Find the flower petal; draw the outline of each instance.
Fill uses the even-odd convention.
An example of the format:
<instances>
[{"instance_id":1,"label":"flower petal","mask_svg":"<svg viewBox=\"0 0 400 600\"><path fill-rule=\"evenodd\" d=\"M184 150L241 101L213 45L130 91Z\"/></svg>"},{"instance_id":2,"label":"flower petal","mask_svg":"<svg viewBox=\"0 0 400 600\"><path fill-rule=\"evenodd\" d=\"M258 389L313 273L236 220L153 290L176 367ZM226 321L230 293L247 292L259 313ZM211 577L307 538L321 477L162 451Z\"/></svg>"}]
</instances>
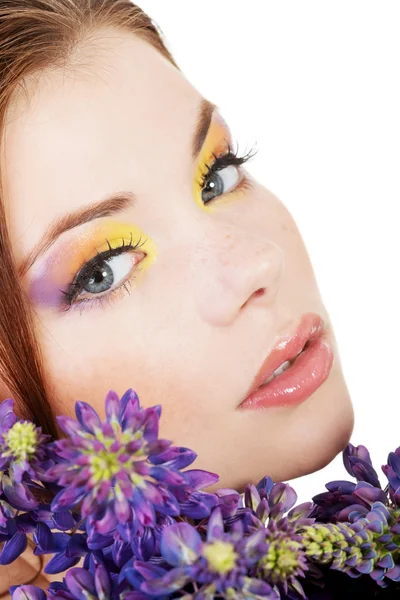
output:
<instances>
[{"instance_id":1,"label":"flower petal","mask_svg":"<svg viewBox=\"0 0 400 600\"><path fill-rule=\"evenodd\" d=\"M12 427L17 420L15 413L13 412L15 403L12 398L8 398L0 403L0 434L5 432Z\"/></svg>"},{"instance_id":2,"label":"flower petal","mask_svg":"<svg viewBox=\"0 0 400 600\"><path fill-rule=\"evenodd\" d=\"M111 594L111 585L110 578L108 574L107 570L103 564L99 563L95 568L94 580L95 586L96 591L99 599L104 600L110 598Z\"/></svg>"},{"instance_id":3,"label":"flower petal","mask_svg":"<svg viewBox=\"0 0 400 600\"><path fill-rule=\"evenodd\" d=\"M185 482L185 475L177 471L161 466L151 466L149 469L150 476L159 481L168 485L174 486L178 486Z\"/></svg>"},{"instance_id":4,"label":"flower petal","mask_svg":"<svg viewBox=\"0 0 400 600\"><path fill-rule=\"evenodd\" d=\"M54 555L46 565L43 572L47 574L54 574L61 573L74 566L82 559L79 557L67 557L65 551Z\"/></svg>"},{"instance_id":5,"label":"flower petal","mask_svg":"<svg viewBox=\"0 0 400 600\"><path fill-rule=\"evenodd\" d=\"M0 565L6 565L11 563L15 560L26 550L27 546L27 538L26 534L17 532L4 544L0 554Z\"/></svg>"},{"instance_id":6,"label":"flower petal","mask_svg":"<svg viewBox=\"0 0 400 600\"><path fill-rule=\"evenodd\" d=\"M182 589L190 580L190 574L188 571L187 567L181 567L170 570L163 578L157 579L153 579L146 581L141 584L141 590L149 594L158 598L161 598L174 592Z\"/></svg>"},{"instance_id":7,"label":"flower petal","mask_svg":"<svg viewBox=\"0 0 400 600\"><path fill-rule=\"evenodd\" d=\"M110 389L106 396L105 401L105 409L107 421L109 423L115 422L119 423L120 413L121 409L121 405L119 397L117 393L112 389Z\"/></svg>"},{"instance_id":8,"label":"flower petal","mask_svg":"<svg viewBox=\"0 0 400 600\"><path fill-rule=\"evenodd\" d=\"M215 506L218 505L219 500L217 495L206 492L195 491L186 502L180 503L181 510L181 514L196 519L201 519L207 517Z\"/></svg>"},{"instance_id":9,"label":"flower petal","mask_svg":"<svg viewBox=\"0 0 400 600\"><path fill-rule=\"evenodd\" d=\"M96 430L99 430L101 427L101 421L98 414L92 406L85 402L81 401L76 401L75 406L75 413L78 420L81 425L85 431L89 433L96 434Z\"/></svg>"},{"instance_id":10,"label":"flower petal","mask_svg":"<svg viewBox=\"0 0 400 600\"><path fill-rule=\"evenodd\" d=\"M82 432L82 428L79 422L71 417L63 415L58 415L56 418L58 424L63 431L70 436L75 435L80 435Z\"/></svg>"},{"instance_id":11,"label":"flower petal","mask_svg":"<svg viewBox=\"0 0 400 600\"><path fill-rule=\"evenodd\" d=\"M192 469L184 472L187 481L187 485L194 490L201 490L208 487L213 484L219 482L219 476L215 473L200 469Z\"/></svg>"},{"instance_id":12,"label":"flower petal","mask_svg":"<svg viewBox=\"0 0 400 600\"><path fill-rule=\"evenodd\" d=\"M273 487L270 493L269 498L269 505L275 505L282 501L282 512L286 512L293 507L297 499L297 494L293 488L288 484L281 482L277 482Z\"/></svg>"},{"instance_id":13,"label":"flower petal","mask_svg":"<svg viewBox=\"0 0 400 600\"><path fill-rule=\"evenodd\" d=\"M153 464L162 464L167 467L172 467L178 470L186 467L193 463L197 456L197 454L191 450L185 447L181 447L173 446L158 454L149 457L149 461ZM155 444L159 441L165 442L166 440L157 440L150 443L148 447L152 448L151 444Z\"/></svg>"},{"instance_id":14,"label":"flower petal","mask_svg":"<svg viewBox=\"0 0 400 600\"><path fill-rule=\"evenodd\" d=\"M52 516L56 528L62 531L66 531L72 528L76 524L70 512L54 512Z\"/></svg>"},{"instance_id":15,"label":"flower petal","mask_svg":"<svg viewBox=\"0 0 400 600\"><path fill-rule=\"evenodd\" d=\"M178 566L191 564L196 561L201 551L203 543L200 535L194 527L185 522L180 522L163 529L161 535L160 549L163 557L171 566Z\"/></svg>"},{"instance_id":16,"label":"flower petal","mask_svg":"<svg viewBox=\"0 0 400 600\"><path fill-rule=\"evenodd\" d=\"M71 486L66 488L59 491L53 499L51 505L51 510L55 512L62 512L68 510L72 508L81 500L86 496L87 492L86 487L77 488Z\"/></svg>"},{"instance_id":17,"label":"flower petal","mask_svg":"<svg viewBox=\"0 0 400 600\"><path fill-rule=\"evenodd\" d=\"M36 530L33 535L33 538L36 545L41 551L45 553L49 553L53 552L53 539L51 531L49 527L43 522L38 522Z\"/></svg>"},{"instance_id":18,"label":"flower petal","mask_svg":"<svg viewBox=\"0 0 400 600\"><path fill-rule=\"evenodd\" d=\"M236 490L229 488L220 488L215 493L219 500L218 506L221 508L222 514L224 519L232 517L236 514L241 498L240 494Z\"/></svg>"},{"instance_id":19,"label":"flower petal","mask_svg":"<svg viewBox=\"0 0 400 600\"><path fill-rule=\"evenodd\" d=\"M11 478L5 475L2 475L2 484L4 493L11 505L21 510L34 510L40 505L24 482L20 483L13 482Z\"/></svg>"},{"instance_id":20,"label":"flower petal","mask_svg":"<svg viewBox=\"0 0 400 600\"><path fill-rule=\"evenodd\" d=\"M19 586L13 591L12 596L12 600L46 600L47 597L45 592L41 589L34 585L27 584Z\"/></svg>"},{"instance_id":21,"label":"flower petal","mask_svg":"<svg viewBox=\"0 0 400 600\"><path fill-rule=\"evenodd\" d=\"M222 517L222 513L220 508L218 505L212 512L209 519L207 526L207 542L211 542L220 538L224 532L224 525Z\"/></svg>"},{"instance_id":22,"label":"flower petal","mask_svg":"<svg viewBox=\"0 0 400 600\"><path fill-rule=\"evenodd\" d=\"M77 600L88 600L91 598L97 599L96 590L93 575L85 569L76 567L69 569L65 576L65 581L69 590Z\"/></svg>"}]
</instances>

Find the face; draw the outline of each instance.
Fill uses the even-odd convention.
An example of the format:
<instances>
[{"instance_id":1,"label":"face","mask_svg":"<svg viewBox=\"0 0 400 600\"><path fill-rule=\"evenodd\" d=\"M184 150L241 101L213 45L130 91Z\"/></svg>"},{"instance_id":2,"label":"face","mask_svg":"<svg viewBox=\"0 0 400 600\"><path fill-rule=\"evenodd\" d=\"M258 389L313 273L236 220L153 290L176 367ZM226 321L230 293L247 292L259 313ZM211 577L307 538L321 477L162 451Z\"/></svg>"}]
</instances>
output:
<instances>
[{"instance_id":1,"label":"face","mask_svg":"<svg viewBox=\"0 0 400 600\"><path fill-rule=\"evenodd\" d=\"M216 472L221 477L216 487L241 487L268 474L275 480L291 479L323 468L347 445L353 429L353 410L343 375L332 324L323 303L304 243L288 209L239 162L223 163L207 177L207 168L218 158L235 151L234 134L217 108L199 118L203 97L176 68L148 44L130 34L109 31L91 56L90 71L78 67L67 72L50 71L37 80L29 99L16 98L10 112L2 157L6 208L15 258L21 269L22 284L32 304L48 382L56 413L73 415L75 400L90 402L104 419L104 397L111 388L120 395L133 387L144 407L162 404L160 435L199 454L192 466ZM315 313L324 319L334 354L331 370L320 386L299 404L239 409L258 370L282 334L295 330L305 313ZM209 126L193 147L193 135L200 122ZM45 235L47 242L33 262L33 252Z\"/></svg>"}]
</instances>

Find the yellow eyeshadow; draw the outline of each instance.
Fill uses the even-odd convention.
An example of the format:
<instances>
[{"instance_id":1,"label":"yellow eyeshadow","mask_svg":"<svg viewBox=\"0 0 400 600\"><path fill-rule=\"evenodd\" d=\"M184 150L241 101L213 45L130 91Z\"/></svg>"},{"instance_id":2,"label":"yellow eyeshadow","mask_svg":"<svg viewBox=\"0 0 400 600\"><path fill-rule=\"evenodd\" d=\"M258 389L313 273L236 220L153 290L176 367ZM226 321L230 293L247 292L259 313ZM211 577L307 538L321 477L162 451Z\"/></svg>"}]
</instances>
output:
<instances>
[{"instance_id":1,"label":"yellow eyeshadow","mask_svg":"<svg viewBox=\"0 0 400 600\"><path fill-rule=\"evenodd\" d=\"M139 227L131 223L109 220L98 224L93 228L81 234L78 239L72 240L61 250L61 254L68 257L66 268L67 273L59 274L65 281L65 277L72 279L84 265L85 263L94 258L98 254L110 249L107 240L112 248L116 248L121 246L130 244L135 245L139 243L139 247L131 252L142 252L146 255L141 259L136 268L138 275L152 264L156 256L156 247L152 239Z\"/></svg>"},{"instance_id":2,"label":"yellow eyeshadow","mask_svg":"<svg viewBox=\"0 0 400 600\"><path fill-rule=\"evenodd\" d=\"M227 152L228 143L232 147L232 137L228 126L225 121L219 113L215 111L212 123L197 162L195 170L195 176L192 189L192 194L197 204L204 210L211 212L214 208L212 203L208 206L204 204L201 198L201 183L204 175L207 171L206 165L211 166L215 159L213 155L217 156Z\"/></svg>"}]
</instances>

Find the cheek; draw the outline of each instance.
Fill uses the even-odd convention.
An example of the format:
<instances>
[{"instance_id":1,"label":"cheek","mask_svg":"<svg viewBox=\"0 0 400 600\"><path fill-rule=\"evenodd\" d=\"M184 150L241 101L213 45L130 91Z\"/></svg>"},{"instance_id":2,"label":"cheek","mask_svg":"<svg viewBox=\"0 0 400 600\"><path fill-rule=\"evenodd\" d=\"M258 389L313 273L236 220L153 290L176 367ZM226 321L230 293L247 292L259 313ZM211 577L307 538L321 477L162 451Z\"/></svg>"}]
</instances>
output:
<instances>
[{"instance_id":1,"label":"cheek","mask_svg":"<svg viewBox=\"0 0 400 600\"><path fill-rule=\"evenodd\" d=\"M297 282L307 289L307 283L315 285L314 275L312 266L305 242L292 215L284 203L263 185L257 184L251 194L248 210L238 207L242 211L241 221L246 229L275 244L283 251L285 260L285 276L293 282Z\"/></svg>"},{"instance_id":2,"label":"cheek","mask_svg":"<svg viewBox=\"0 0 400 600\"><path fill-rule=\"evenodd\" d=\"M45 370L56 409L56 414L73 413L76 399L93 403L99 414L104 415L104 398L111 388L121 395L131 387L137 392L143 406L163 405L163 425L171 426L172 434L178 435L178 427L195 426L200 410L199 403L190 403L190 389L198 387L202 377L196 367L198 380L193 382L193 368L189 376L185 365L197 365L201 362L198 344L194 341L199 338L197 326L188 312L170 302L171 294L164 294L162 304L158 293L135 299L134 291L113 305L100 309L85 308L81 315L77 312L71 317L42 318L37 324L39 344L42 350ZM182 290L174 289L173 297L182 298ZM181 314L180 323L175 323L177 314Z\"/></svg>"}]
</instances>

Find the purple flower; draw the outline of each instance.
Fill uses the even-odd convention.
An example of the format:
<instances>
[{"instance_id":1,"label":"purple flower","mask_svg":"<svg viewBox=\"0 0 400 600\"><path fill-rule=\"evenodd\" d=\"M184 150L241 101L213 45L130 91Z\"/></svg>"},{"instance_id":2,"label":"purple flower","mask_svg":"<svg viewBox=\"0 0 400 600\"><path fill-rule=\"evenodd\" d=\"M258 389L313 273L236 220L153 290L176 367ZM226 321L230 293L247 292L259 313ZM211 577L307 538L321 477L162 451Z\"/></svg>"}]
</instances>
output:
<instances>
[{"instance_id":1,"label":"purple flower","mask_svg":"<svg viewBox=\"0 0 400 600\"><path fill-rule=\"evenodd\" d=\"M369 483L361 481L356 484L345 481L333 481L326 484L328 491L317 495L312 498L315 504L311 516L322 522L330 522L335 523L339 521L343 522L350 520L353 522L359 518L365 516L369 511L374 502L380 502L385 503L387 499L384 491L379 488L374 487Z\"/></svg>"},{"instance_id":2,"label":"purple flower","mask_svg":"<svg viewBox=\"0 0 400 600\"><path fill-rule=\"evenodd\" d=\"M36 555L54 554L43 571L53 574L67 571L62 581L51 583L46 593L33 585L11 586L13 600L139 600L183 598L197 600L224 598L243 600L297 600L308 597L311 587L325 585L327 570L336 570L354 579L369 575L372 590L389 587L389 591L400 591L400 448L389 454L387 465L381 466L390 483L383 491L366 446L348 444L343 454L344 467L357 482L335 481L326 484L327 491L296 507L297 494L290 485L265 477L256 485L248 484L243 495L227 487L210 494L206 489L219 480L216 474L198 469L186 469L197 457L193 451L157 437L161 406L143 409L135 392L130 387L121 398L111 389L105 398L105 422L89 404L77 401L75 407L76 419L63 416L56 417L67 438L48 443L48 438L31 422L18 420L14 412L14 401L9 398L0 404L0 565L10 564L26 549L28 534L33 534ZM334 600L326 586L326 599Z\"/></svg>"},{"instance_id":3,"label":"purple flower","mask_svg":"<svg viewBox=\"0 0 400 600\"><path fill-rule=\"evenodd\" d=\"M10 398L3 401L0 405L0 473L7 470L12 478L13 483L21 484L24 473L33 479L41 479L41 475L45 475L45 471L50 465L49 458L47 455L46 444L52 437L41 433L41 428L35 426L32 422L19 420L14 413L14 400ZM0 481L0 492L1 490L1 479Z\"/></svg>"},{"instance_id":4,"label":"purple flower","mask_svg":"<svg viewBox=\"0 0 400 600\"><path fill-rule=\"evenodd\" d=\"M288 518L283 517L278 520L270 519L266 528L264 540L266 544L266 549L263 555L253 569L253 574L264 580L266 580L272 585L276 585L282 590L285 595L291 590L296 591L300 596L305 597L304 591L298 577L304 578L308 567L302 536L296 533L296 523L291 523Z\"/></svg>"},{"instance_id":5,"label":"purple flower","mask_svg":"<svg viewBox=\"0 0 400 600\"><path fill-rule=\"evenodd\" d=\"M400 446L393 452L389 453L388 458L388 462L386 465L382 465L382 470L388 479L389 483L389 491L390 497L393 503L400 509Z\"/></svg>"},{"instance_id":6,"label":"purple flower","mask_svg":"<svg viewBox=\"0 0 400 600\"><path fill-rule=\"evenodd\" d=\"M262 557L265 550L264 540L265 534L262 529L248 536L243 536L243 527L241 521L235 521L229 534L225 532L221 509L217 506L211 514L208 523L206 540L203 541L195 527L184 521L164 528L161 538L161 554L168 568L147 562L134 561L129 576L132 582L139 584L141 591L153 597L161 598L191 585L196 592L193 597L203 598L228 597L240 599L265 598L278 600L279 596L278 591L266 582L249 575L249 569Z\"/></svg>"},{"instance_id":7,"label":"purple flower","mask_svg":"<svg viewBox=\"0 0 400 600\"><path fill-rule=\"evenodd\" d=\"M34 585L22 585L18 586L13 586L9 589L12 594L12 600L46 600L47 597L45 592L36 586Z\"/></svg>"},{"instance_id":8,"label":"purple flower","mask_svg":"<svg viewBox=\"0 0 400 600\"><path fill-rule=\"evenodd\" d=\"M362 445L356 446L349 443L346 447L342 454L343 463L348 473L357 479L357 481L364 481L370 483L373 487L381 488L378 476L372 464L369 453L366 447Z\"/></svg>"},{"instance_id":9,"label":"purple flower","mask_svg":"<svg viewBox=\"0 0 400 600\"><path fill-rule=\"evenodd\" d=\"M256 576L276 586L286 595L293 591L297 594L304 597L304 591L297 577L305 577L305 572L309 569L302 544L301 536L297 534L297 530L304 526L313 524L316 519L308 518L313 508L312 502L303 503L293 507L297 499L297 494L291 486L283 482L274 483L270 477L264 477L257 486L249 485L245 488L244 499L245 505L254 511L255 515L265 527L264 532L265 552L252 571Z\"/></svg>"},{"instance_id":10,"label":"purple flower","mask_svg":"<svg viewBox=\"0 0 400 600\"><path fill-rule=\"evenodd\" d=\"M287 513L287 518L289 522L296 521L297 526L314 523L314 519L309 518L313 506L311 502L303 503L294 507L298 495L290 485L283 482L274 483L271 478L265 477L255 486L251 484L246 486L244 494L244 504L254 512L256 517L264 524L269 520L279 521Z\"/></svg>"},{"instance_id":11,"label":"purple flower","mask_svg":"<svg viewBox=\"0 0 400 600\"><path fill-rule=\"evenodd\" d=\"M55 441L53 447L60 461L47 473L63 488L55 497L51 505L53 511L66 511L82 502L80 510L83 518L88 517L88 532L91 537L97 534L106 535L127 524L135 534L144 528L156 526L157 512L166 515L193 514L194 508L203 516L210 513L207 502L210 494L197 492L199 481L202 486L210 480L215 482L215 476L204 471L180 471L195 460L196 454L187 448L171 447L171 441L158 438L158 429L161 407L141 408L136 393L129 388L120 400L113 390L108 391L105 401L106 421L102 423L96 411L88 403L77 401L75 408L77 420L64 416L57 417L60 427L68 434L69 438Z\"/></svg>"},{"instance_id":12,"label":"purple flower","mask_svg":"<svg viewBox=\"0 0 400 600\"><path fill-rule=\"evenodd\" d=\"M111 580L104 565L100 563L96 565L94 575L89 571L77 567L69 569L65 577L65 584L68 590L72 595L74 599L79 600L89 598L92 600L98 599L103 600L109 600L111 597Z\"/></svg>"}]
</instances>

